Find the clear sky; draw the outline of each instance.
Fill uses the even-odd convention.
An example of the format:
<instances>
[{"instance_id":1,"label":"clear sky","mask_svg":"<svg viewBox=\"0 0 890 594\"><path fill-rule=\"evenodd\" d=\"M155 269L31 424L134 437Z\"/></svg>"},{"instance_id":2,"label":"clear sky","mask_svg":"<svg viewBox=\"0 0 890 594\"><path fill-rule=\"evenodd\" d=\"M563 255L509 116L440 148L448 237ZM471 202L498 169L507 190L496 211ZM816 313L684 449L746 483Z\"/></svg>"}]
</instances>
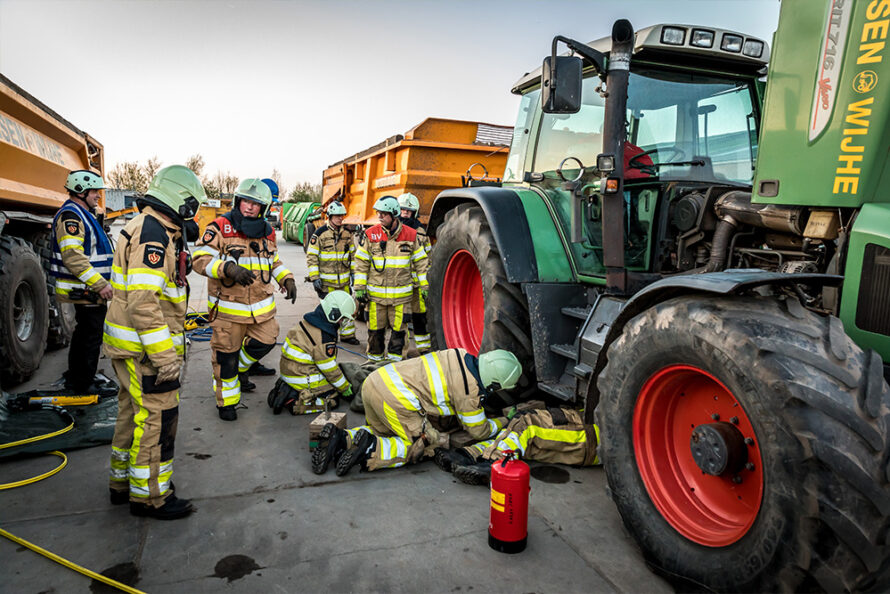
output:
<instances>
[{"instance_id":1,"label":"clear sky","mask_svg":"<svg viewBox=\"0 0 890 594\"><path fill-rule=\"evenodd\" d=\"M107 170L120 161L143 161L156 154L165 165L184 161L191 153L203 154L207 174L226 170L240 177L266 177L277 167L287 187L301 181L320 182L323 168L434 116L512 125L519 100L508 92L520 75L539 66L556 33L587 41L609 35L613 20L627 17L637 29L661 22L710 25L759 36L770 42L778 20L779 0L448 0L280 0L276 1L76 0L0 0L0 72L104 144Z\"/></svg>"}]
</instances>

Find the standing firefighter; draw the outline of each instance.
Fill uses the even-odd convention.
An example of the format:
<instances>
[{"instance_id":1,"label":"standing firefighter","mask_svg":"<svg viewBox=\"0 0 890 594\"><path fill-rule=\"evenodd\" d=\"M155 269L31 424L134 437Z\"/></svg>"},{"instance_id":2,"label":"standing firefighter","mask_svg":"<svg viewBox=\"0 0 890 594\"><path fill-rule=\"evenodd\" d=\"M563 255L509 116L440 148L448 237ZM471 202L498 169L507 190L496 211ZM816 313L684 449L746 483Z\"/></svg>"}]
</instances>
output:
<instances>
[{"instance_id":1,"label":"standing firefighter","mask_svg":"<svg viewBox=\"0 0 890 594\"><path fill-rule=\"evenodd\" d=\"M55 216L53 222L53 255L49 271L55 279L55 290L57 301L74 303L76 324L71 340L68 356L68 368L64 375L66 389L82 393L90 389L97 371L103 324L107 311L106 302L111 299L113 290L110 281L113 252L110 240L94 215L99 199L99 190L104 189L102 177L90 171L80 170L70 172L65 184L69 197Z\"/></svg>"},{"instance_id":2,"label":"standing firefighter","mask_svg":"<svg viewBox=\"0 0 890 594\"><path fill-rule=\"evenodd\" d=\"M429 285L426 276L428 261L426 253L414 229L402 224L399 219L400 207L396 197L386 196L375 201L374 208L378 213L380 223L368 229L360 236L355 258L354 290L357 298L364 301L370 300L368 311L369 319L368 358L372 361L392 360L401 361L405 345L404 316L405 305L411 302L413 292L416 287L425 301ZM388 348L385 343L387 326L392 328Z\"/></svg>"},{"instance_id":3,"label":"standing firefighter","mask_svg":"<svg viewBox=\"0 0 890 594\"><path fill-rule=\"evenodd\" d=\"M505 452L512 451L519 457L527 460L583 466L596 465L600 463L597 453L599 430L595 424L585 424L581 412L570 408L550 408L523 412L512 419L509 423L495 438L454 450L436 448L435 462L441 468L465 483L479 485L488 484L491 472L491 463L503 459Z\"/></svg>"},{"instance_id":4,"label":"standing firefighter","mask_svg":"<svg viewBox=\"0 0 890 594\"><path fill-rule=\"evenodd\" d=\"M232 210L208 224L195 252L195 271L208 277L208 305L213 331L211 341L214 387L219 417L230 422L237 419L236 406L240 403L241 391L252 391L256 386L249 381L246 371L273 348L279 332L279 325L275 319L276 307L272 279L276 281L292 303L296 298L296 288L292 274L279 259L274 231L264 217L271 202L271 193L268 186L259 179L249 178L242 181L236 191Z\"/></svg>"},{"instance_id":5,"label":"standing firefighter","mask_svg":"<svg viewBox=\"0 0 890 594\"><path fill-rule=\"evenodd\" d=\"M427 326L426 303L425 292L415 287L412 295L411 308L411 319L416 347L421 355L429 352L432 348L430 335ZM400 219L403 224L415 230L419 241L428 256L431 249L431 243L428 237L426 230L417 217L420 206L418 198L413 193L403 193L398 198L401 214Z\"/></svg>"},{"instance_id":6,"label":"standing firefighter","mask_svg":"<svg viewBox=\"0 0 890 594\"><path fill-rule=\"evenodd\" d=\"M121 232L114 258L112 281L114 291L104 328L105 353L111 358L120 384L118 416L112 446L111 471L111 502L119 505L130 501L131 514L170 520L188 515L193 509L188 500L176 498L172 490L173 455L178 416L180 373L185 349L184 326L187 303L186 279L188 256L183 235L186 226L206 197L203 187L193 172L184 166L174 165L160 170L153 179L144 197L137 202L140 212Z\"/></svg>"},{"instance_id":7,"label":"standing firefighter","mask_svg":"<svg viewBox=\"0 0 890 594\"><path fill-rule=\"evenodd\" d=\"M312 471L319 474L326 471L330 463L335 462L337 476L345 475L353 465L360 464L370 470L397 467L433 456L436 447L447 448L451 436L433 426L454 420L476 440L487 439L497 434L504 425L503 419L488 419L482 405L491 392L515 387L522 370L517 358L507 350L496 350L474 357L461 348L435 352L410 360L388 364L369 375L362 387L367 425L344 431L329 423L321 430L319 446L312 455Z\"/></svg>"},{"instance_id":8,"label":"standing firefighter","mask_svg":"<svg viewBox=\"0 0 890 594\"><path fill-rule=\"evenodd\" d=\"M350 269L355 251L352 232L343 226L343 220L347 211L341 202L333 201L326 207L327 223L323 226L316 229L309 240L306 256L309 278L317 294L321 298L333 291L338 290L350 292ZM339 328L340 338L344 343L356 345L360 342L355 337L355 326L353 320L350 318L343 321Z\"/></svg>"},{"instance_id":9,"label":"standing firefighter","mask_svg":"<svg viewBox=\"0 0 890 594\"><path fill-rule=\"evenodd\" d=\"M306 314L288 333L283 346L280 364L280 377L268 396L268 404L277 415L285 408L295 415L319 412L338 406L338 396L351 397L352 390L336 361L338 327L352 321L356 308L354 299L345 291L335 290L327 294L316 309Z\"/></svg>"}]
</instances>

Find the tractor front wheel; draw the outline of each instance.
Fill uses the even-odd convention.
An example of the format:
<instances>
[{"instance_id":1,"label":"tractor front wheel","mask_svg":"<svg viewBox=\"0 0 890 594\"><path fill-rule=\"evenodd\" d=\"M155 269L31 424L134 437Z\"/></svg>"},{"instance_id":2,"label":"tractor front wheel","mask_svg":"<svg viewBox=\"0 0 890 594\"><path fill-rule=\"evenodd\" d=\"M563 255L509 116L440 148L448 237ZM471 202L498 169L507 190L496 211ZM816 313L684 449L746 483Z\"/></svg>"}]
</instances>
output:
<instances>
[{"instance_id":1,"label":"tractor front wheel","mask_svg":"<svg viewBox=\"0 0 890 594\"><path fill-rule=\"evenodd\" d=\"M608 363L598 379L601 398L597 413L602 439L601 452L612 496L625 523L656 572L716 591L849 591L873 588L890 563L890 549L887 545L890 487L887 464L890 450L890 391L882 376L882 360L874 351L864 352L846 335L838 318L819 316L803 308L796 300L781 301L768 297L713 298L696 296L671 299L634 317L608 351Z\"/></svg>"}]
</instances>

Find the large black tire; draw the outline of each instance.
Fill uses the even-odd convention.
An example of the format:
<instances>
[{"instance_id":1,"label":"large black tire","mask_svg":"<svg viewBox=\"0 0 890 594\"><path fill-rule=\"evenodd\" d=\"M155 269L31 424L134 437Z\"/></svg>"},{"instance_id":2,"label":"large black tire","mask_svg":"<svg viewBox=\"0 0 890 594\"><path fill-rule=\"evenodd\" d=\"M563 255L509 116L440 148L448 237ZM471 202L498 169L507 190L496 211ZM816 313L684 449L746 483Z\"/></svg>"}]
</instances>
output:
<instances>
[{"instance_id":1,"label":"large black tire","mask_svg":"<svg viewBox=\"0 0 890 594\"><path fill-rule=\"evenodd\" d=\"M20 238L0 235L0 374L6 387L26 380L36 371L45 351L48 326L48 297L44 272L39 258L28 244Z\"/></svg>"},{"instance_id":2,"label":"large black tire","mask_svg":"<svg viewBox=\"0 0 890 594\"><path fill-rule=\"evenodd\" d=\"M508 349L516 355L525 372L519 385L527 386L534 376L534 362L527 300L519 286L508 281L498 248L482 208L466 202L446 213L444 221L437 231L435 244L430 255L431 260L428 275L430 284L429 315L429 327L434 347L441 349L458 347L467 348L465 344L448 344L443 327L443 297L450 289L444 286L446 281L446 271L454 255L463 249L471 254L481 277L484 306L484 328L479 352L495 349Z\"/></svg>"},{"instance_id":3,"label":"large black tire","mask_svg":"<svg viewBox=\"0 0 890 594\"><path fill-rule=\"evenodd\" d=\"M890 512L890 487L887 462L890 455L890 391L882 375L882 360L874 351L864 352L845 334L840 320L808 312L795 299L784 302L768 297L713 298L694 296L671 299L642 313L630 321L608 352L608 363L597 381L602 397L596 413L602 436L601 452L611 493L623 520L653 569L670 578L683 578L682 586L734 592L839 592L878 588L890 560L887 542ZM682 535L652 501L666 492L653 477L670 481L691 438L692 429L677 429L675 455L650 477L651 490L641 476L643 465L660 432L646 433L637 414L660 376L681 366L691 366L716 378L734 397L744 425L749 420L755 436L747 448L759 448L762 476L761 506L751 506L749 527L743 524L736 541L705 546ZM662 393L674 395L675 408L666 407L653 423L686 428L688 418L673 426L694 387L681 382ZM734 502L739 484L725 488L727 496L699 506L705 515ZM694 471L686 474L701 493L729 476L707 476ZM751 467L734 476L739 480L760 482ZM669 490L679 500L692 497L693 488ZM696 406L686 412L702 413L709 425L708 409ZM701 402L710 402L710 390Z\"/></svg>"},{"instance_id":4,"label":"large black tire","mask_svg":"<svg viewBox=\"0 0 890 594\"><path fill-rule=\"evenodd\" d=\"M31 237L31 246L40 258L46 279L47 285L49 309L49 322L47 340L47 349L51 350L65 347L69 345L75 326L75 310L74 305L70 303L57 301L55 294L55 285L56 279L50 274L50 267L52 255L52 243L50 231L46 231Z\"/></svg>"}]
</instances>

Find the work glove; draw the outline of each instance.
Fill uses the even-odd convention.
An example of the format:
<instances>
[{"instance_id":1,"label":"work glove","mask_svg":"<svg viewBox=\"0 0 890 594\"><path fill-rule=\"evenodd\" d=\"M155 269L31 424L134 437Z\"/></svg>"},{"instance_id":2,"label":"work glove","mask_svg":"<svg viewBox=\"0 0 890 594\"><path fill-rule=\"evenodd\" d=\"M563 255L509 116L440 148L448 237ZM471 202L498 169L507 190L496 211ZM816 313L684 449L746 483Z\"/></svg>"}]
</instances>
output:
<instances>
[{"instance_id":1,"label":"work glove","mask_svg":"<svg viewBox=\"0 0 890 594\"><path fill-rule=\"evenodd\" d=\"M428 293L429 293L428 289L420 289L419 291L420 297L423 302L426 302L428 298Z\"/></svg>"},{"instance_id":2,"label":"work glove","mask_svg":"<svg viewBox=\"0 0 890 594\"><path fill-rule=\"evenodd\" d=\"M284 290L286 293L286 299L289 299L294 304L296 299L297 294L296 290L295 281L291 278L287 278L284 282Z\"/></svg>"},{"instance_id":3,"label":"work glove","mask_svg":"<svg viewBox=\"0 0 890 594\"><path fill-rule=\"evenodd\" d=\"M353 391L351 385L347 386L346 390L341 394L342 397L348 399L352 397L353 395Z\"/></svg>"},{"instance_id":4,"label":"work glove","mask_svg":"<svg viewBox=\"0 0 890 594\"><path fill-rule=\"evenodd\" d=\"M313 288L320 298L324 298L327 294L324 288L322 280L319 278L313 281Z\"/></svg>"},{"instance_id":5,"label":"work glove","mask_svg":"<svg viewBox=\"0 0 890 594\"><path fill-rule=\"evenodd\" d=\"M224 274L226 277L243 286L249 286L254 282L255 278L253 272L229 260L224 267Z\"/></svg>"},{"instance_id":6,"label":"work glove","mask_svg":"<svg viewBox=\"0 0 890 594\"><path fill-rule=\"evenodd\" d=\"M358 301L363 302L367 302L369 298L368 291L365 289L356 289L355 292L355 297Z\"/></svg>"},{"instance_id":7,"label":"work glove","mask_svg":"<svg viewBox=\"0 0 890 594\"><path fill-rule=\"evenodd\" d=\"M273 409L273 414L279 415L285 407L292 411L293 406L296 401L297 392L292 389L280 379L279 379L268 395L267 402L269 407Z\"/></svg>"},{"instance_id":8,"label":"work glove","mask_svg":"<svg viewBox=\"0 0 890 594\"><path fill-rule=\"evenodd\" d=\"M177 360L173 362L159 367L156 380L156 384L161 384L178 379L181 368L181 360Z\"/></svg>"}]
</instances>

